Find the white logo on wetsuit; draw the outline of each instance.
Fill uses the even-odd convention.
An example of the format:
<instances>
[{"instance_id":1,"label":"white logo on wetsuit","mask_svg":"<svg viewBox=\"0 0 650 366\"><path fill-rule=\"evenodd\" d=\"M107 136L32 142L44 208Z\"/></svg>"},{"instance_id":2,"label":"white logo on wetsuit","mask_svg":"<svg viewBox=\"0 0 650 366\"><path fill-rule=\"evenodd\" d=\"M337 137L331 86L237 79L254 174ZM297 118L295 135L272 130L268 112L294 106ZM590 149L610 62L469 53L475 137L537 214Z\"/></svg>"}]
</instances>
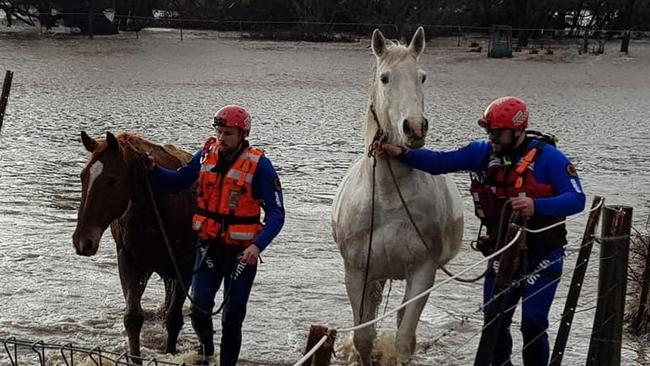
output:
<instances>
[{"instance_id":1,"label":"white logo on wetsuit","mask_svg":"<svg viewBox=\"0 0 650 366\"><path fill-rule=\"evenodd\" d=\"M526 281L529 285L534 285L537 280L543 276L539 273L541 272L550 266L551 262L550 260L546 259L544 259L544 260L540 262L530 276L529 275Z\"/></svg>"}]
</instances>

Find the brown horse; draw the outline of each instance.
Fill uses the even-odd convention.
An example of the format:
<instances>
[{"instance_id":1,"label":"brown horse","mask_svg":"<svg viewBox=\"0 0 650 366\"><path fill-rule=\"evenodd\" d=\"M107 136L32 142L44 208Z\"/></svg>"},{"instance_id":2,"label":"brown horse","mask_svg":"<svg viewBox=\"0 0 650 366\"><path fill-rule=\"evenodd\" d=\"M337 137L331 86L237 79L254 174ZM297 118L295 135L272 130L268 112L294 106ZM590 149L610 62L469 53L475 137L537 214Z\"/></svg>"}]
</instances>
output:
<instances>
[{"instance_id":1,"label":"brown horse","mask_svg":"<svg viewBox=\"0 0 650 366\"><path fill-rule=\"evenodd\" d=\"M116 136L108 132L105 139L96 140L81 131L81 137L84 147L92 154L81 174L82 192L76 229L73 236L73 243L78 255L91 256L97 253L102 234L109 225L116 244L120 279L126 305L124 324L127 331L131 356L140 357L140 346L139 337L144 318L140 300L150 275L155 272L165 279L166 305L165 323L167 331L166 353L175 353L177 338L183 324L182 308L185 298L183 286L178 286L176 274L156 217L155 207L159 212L186 290L189 286L195 256L194 235L190 225L195 203L190 188L176 194L155 192L155 206L151 200L144 167L145 151L153 155L159 165L175 170L191 160L191 155L170 145L159 146L133 134L123 133Z\"/></svg>"}]
</instances>

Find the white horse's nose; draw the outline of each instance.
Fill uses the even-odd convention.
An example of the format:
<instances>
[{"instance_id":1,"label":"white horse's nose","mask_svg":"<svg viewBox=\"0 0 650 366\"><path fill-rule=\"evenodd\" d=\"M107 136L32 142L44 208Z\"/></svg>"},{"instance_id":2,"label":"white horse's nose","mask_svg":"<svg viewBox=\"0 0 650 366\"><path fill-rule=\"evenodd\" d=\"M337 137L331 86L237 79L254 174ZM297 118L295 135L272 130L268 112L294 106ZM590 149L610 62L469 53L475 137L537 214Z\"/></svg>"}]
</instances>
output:
<instances>
[{"instance_id":1,"label":"white horse's nose","mask_svg":"<svg viewBox=\"0 0 650 366\"><path fill-rule=\"evenodd\" d=\"M421 139L425 137L428 130L428 120L423 117L411 117L405 118L402 122L402 128L404 133L406 137L416 139Z\"/></svg>"}]
</instances>

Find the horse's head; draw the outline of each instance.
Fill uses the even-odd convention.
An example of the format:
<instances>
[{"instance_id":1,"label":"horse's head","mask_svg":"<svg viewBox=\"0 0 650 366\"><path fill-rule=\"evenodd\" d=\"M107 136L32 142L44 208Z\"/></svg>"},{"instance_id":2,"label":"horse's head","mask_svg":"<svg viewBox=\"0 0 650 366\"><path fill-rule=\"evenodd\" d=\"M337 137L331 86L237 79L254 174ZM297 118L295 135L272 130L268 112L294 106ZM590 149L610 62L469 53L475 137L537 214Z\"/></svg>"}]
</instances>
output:
<instances>
[{"instance_id":1,"label":"horse's head","mask_svg":"<svg viewBox=\"0 0 650 366\"><path fill-rule=\"evenodd\" d=\"M424 110L423 91L422 85L426 79L426 74L418 67L418 59L425 47L425 38L423 28L419 26L408 46L397 44L386 40L381 32L377 28L372 34L372 49L376 59L376 67L372 82L371 101L378 116L380 125L389 135L389 142L414 148L423 147L429 123L423 114Z\"/></svg>"},{"instance_id":2,"label":"horse's head","mask_svg":"<svg viewBox=\"0 0 650 366\"><path fill-rule=\"evenodd\" d=\"M73 235L73 243L78 255L92 256L97 252L102 234L113 220L121 216L126 210L132 195L134 172L133 158L129 158L125 147L121 146L116 137L108 131L105 139L95 140L82 131L81 136L84 147L91 153L91 157L80 175L82 186L82 193L78 216L77 226Z\"/></svg>"}]
</instances>

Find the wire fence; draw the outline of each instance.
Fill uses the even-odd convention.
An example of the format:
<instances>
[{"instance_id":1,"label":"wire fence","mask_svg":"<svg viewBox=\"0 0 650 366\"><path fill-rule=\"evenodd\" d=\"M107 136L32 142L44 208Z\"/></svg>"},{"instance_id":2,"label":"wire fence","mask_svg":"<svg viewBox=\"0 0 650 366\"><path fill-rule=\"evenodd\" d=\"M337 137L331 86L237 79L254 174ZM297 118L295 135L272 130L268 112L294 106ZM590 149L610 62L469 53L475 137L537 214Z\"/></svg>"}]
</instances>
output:
<instances>
[{"instance_id":1,"label":"wire fence","mask_svg":"<svg viewBox=\"0 0 650 366\"><path fill-rule=\"evenodd\" d=\"M135 365L139 364L148 365L162 365L191 366L183 363L174 363L153 358L131 356L125 352L120 353L103 350L98 347L90 348L78 346L71 343L62 345L40 341L31 341L10 337L4 339L0 338L11 365L18 365L18 357L31 357L38 360L39 365L46 365L49 358L56 357L60 360L58 364L72 365L79 364L79 360L84 359L84 365ZM630 236L601 238L593 236L590 241L571 243L564 246L566 255L544 264L510 282L507 287L494 295L491 300L481 304L476 310L463 315L464 319L480 316L484 310L500 297L519 287L523 283L533 279L555 263L570 257L568 249L576 249L570 253L577 253L581 249L595 243L601 244L605 241L625 239ZM405 307L409 304L452 281L459 276L481 264L496 258L515 244L525 228L520 228L513 239L498 251L467 267L455 275L440 282L415 297L384 314L370 321L351 327L337 329L338 333L351 332L374 324ZM462 362L456 358L487 328L501 316L512 311L517 307L519 302L516 302L469 336L451 351L443 351L446 355L440 363L445 364L454 361ZM580 302L573 310L573 314L595 310L593 304L619 287L622 281L615 281L609 288L596 294L592 293L587 295L595 298ZM294 366L301 365L312 357L327 340L327 337L322 337L311 349L307 350L301 359L296 362ZM533 293L528 295L520 300L522 304L531 299L549 287L556 285L561 279L560 275ZM547 333L547 328L523 344L513 355L524 350ZM611 316L598 324L594 324L593 335L608 324L612 320ZM614 260L622 253L618 251L607 257L600 257L600 263ZM556 325L564 320L568 312L551 321L550 325ZM588 260L576 264L574 271L588 264ZM446 330L437 340L451 336L452 332ZM601 208L599 205L585 212L582 215ZM603 340L609 342L617 342L617 340ZM577 215L568 220L577 219ZM502 366L511 361L507 360Z\"/></svg>"},{"instance_id":2,"label":"wire fence","mask_svg":"<svg viewBox=\"0 0 650 366\"><path fill-rule=\"evenodd\" d=\"M126 352L120 353L104 350L99 347L90 348L76 345L72 343L63 344L49 343L42 340L34 341L11 337L7 338L0 338L4 348L5 353L9 360L11 366L30 364L34 363L19 362L28 359L31 361L37 361L40 366L52 365L53 364L70 366L77 365L118 366L154 365L169 366L195 366L190 364L169 362L153 358L141 357L130 355Z\"/></svg>"},{"instance_id":3,"label":"wire fence","mask_svg":"<svg viewBox=\"0 0 650 366\"><path fill-rule=\"evenodd\" d=\"M398 24L390 23L295 21L219 19L174 16L150 17L116 14L108 11L101 13L75 12L57 12L45 13L31 12L30 16L40 21L41 26L48 28L62 19L77 25L83 33L101 34L106 27L112 27L113 31L138 31L144 28L177 28L181 37L183 29L207 29L224 32L236 32L240 37L249 38L287 40L328 41L355 41L369 36L374 29L380 29L387 37L397 39L401 36L410 35L418 26L422 26L429 37L444 36L467 38L479 36L484 37L488 36L493 28L488 26L452 24ZM585 34L590 38L616 37L632 30L634 37L650 37L650 29L593 29L582 25L575 28L531 28L509 27L513 34L525 33L530 35L532 41L542 38L562 39L567 38L582 38Z\"/></svg>"}]
</instances>

